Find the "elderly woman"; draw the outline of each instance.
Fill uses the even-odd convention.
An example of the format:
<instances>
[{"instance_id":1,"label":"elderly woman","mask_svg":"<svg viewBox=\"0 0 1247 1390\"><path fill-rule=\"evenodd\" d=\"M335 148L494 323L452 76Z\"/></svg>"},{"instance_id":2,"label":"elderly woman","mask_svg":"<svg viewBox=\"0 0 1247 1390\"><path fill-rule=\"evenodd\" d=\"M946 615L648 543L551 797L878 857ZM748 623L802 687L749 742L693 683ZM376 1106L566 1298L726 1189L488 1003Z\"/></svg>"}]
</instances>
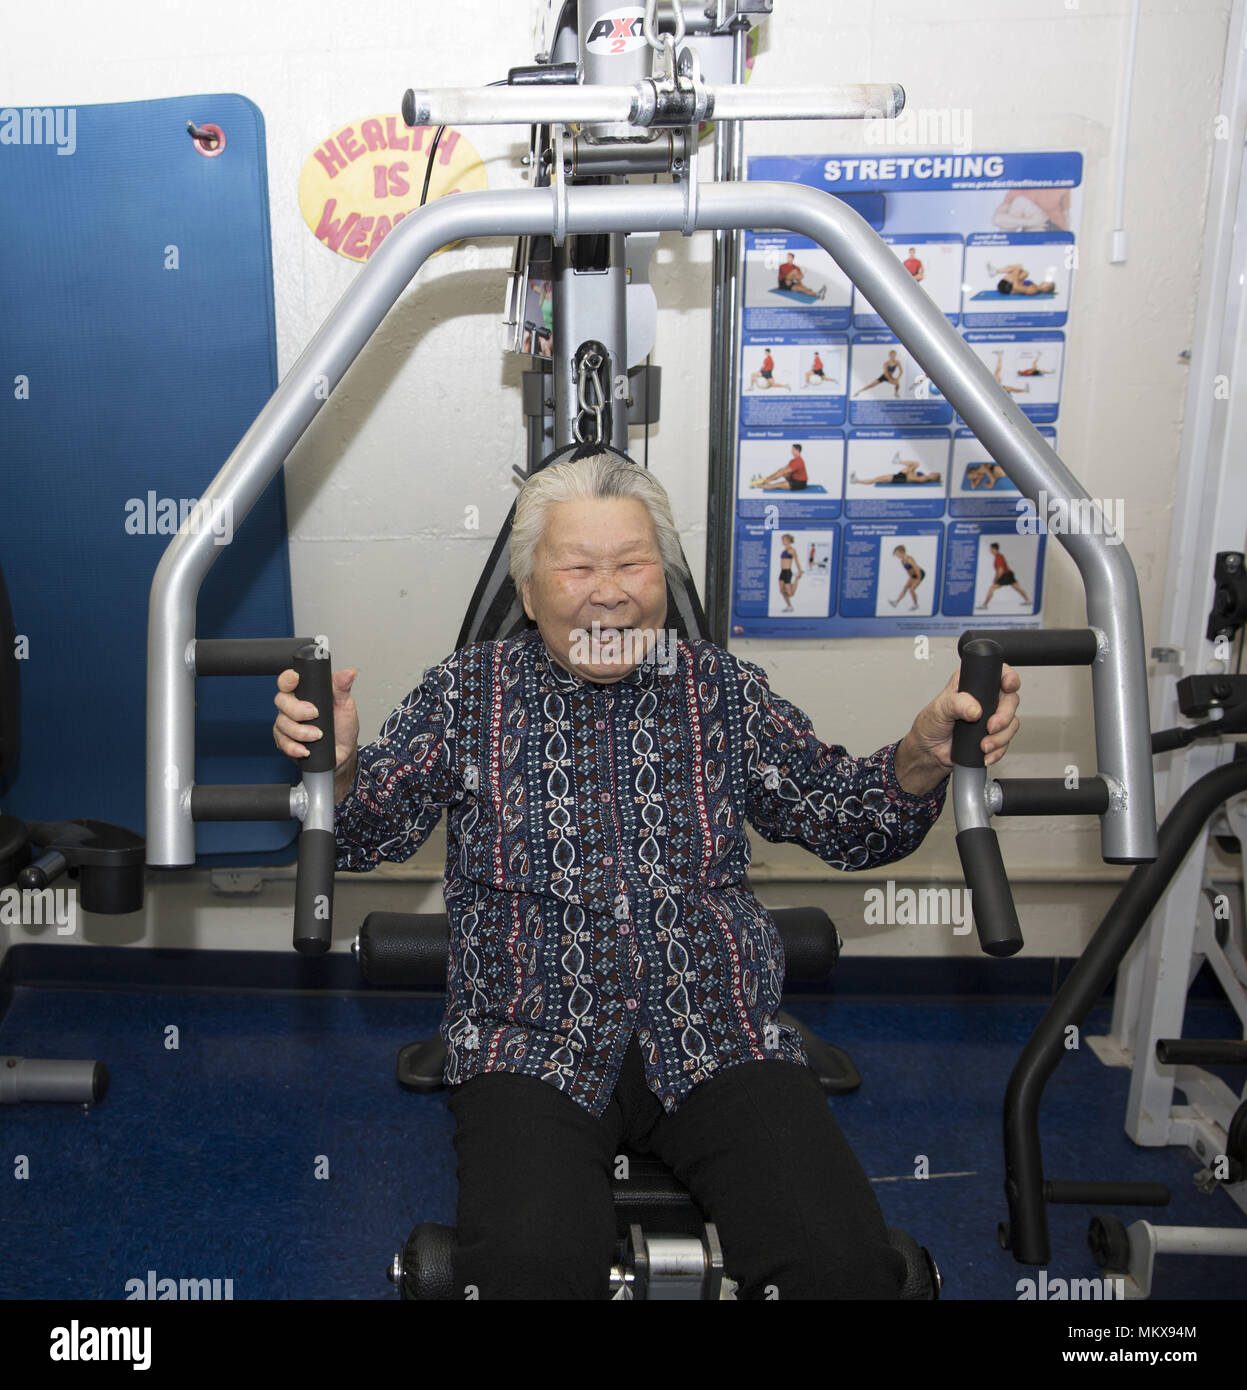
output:
<instances>
[{"instance_id":1,"label":"elderly woman","mask_svg":"<svg viewBox=\"0 0 1247 1390\"><path fill-rule=\"evenodd\" d=\"M444 891L451 931L444 1037L459 1179L455 1284L481 1297L605 1298L616 1239L609 1176L622 1140L665 1161L718 1227L726 1268L744 1298L896 1298L903 1274L872 1189L836 1123L795 1030L778 1023L785 962L774 920L743 883L750 863L746 820L767 840L798 842L840 871L888 864L916 850L942 810L955 721L979 716L977 704L950 681L902 739L863 759L819 740L805 714L771 690L764 669L706 641L677 640L665 632L667 581L686 572L668 498L651 474L621 456L604 454L548 466L527 481L516 504L509 568L535 629L462 649L433 667L387 719L377 740L359 749L352 669L334 674L338 869L362 872L415 854L445 809L449 813ZM275 741L291 757L305 756L315 707L296 698L294 671L279 676ZM991 765L1016 733L1018 675L1006 666L1000 704L983 745Z\"/></svg>"}]
</instances>

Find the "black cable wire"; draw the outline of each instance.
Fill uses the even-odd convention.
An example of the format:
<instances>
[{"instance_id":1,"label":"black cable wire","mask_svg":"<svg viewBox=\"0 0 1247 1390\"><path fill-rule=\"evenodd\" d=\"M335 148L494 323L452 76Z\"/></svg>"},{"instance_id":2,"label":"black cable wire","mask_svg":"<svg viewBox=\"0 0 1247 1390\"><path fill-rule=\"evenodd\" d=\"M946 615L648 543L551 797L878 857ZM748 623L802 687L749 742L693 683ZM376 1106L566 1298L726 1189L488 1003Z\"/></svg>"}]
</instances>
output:
<instances>
[{"instance_id":1,"label":"black cable wire","mask_svg":"<svg viewBox=\"0 0 1247 1390\"><path fill-rule=\"evenodd\" d=\"M440 140L446 129L446 125L439 125L430 147L426 163L426 170L419 207L425 206L430 186L433 162ZM502 79L486 85L490 87L509 86L507 79Z\"/></svg>"},{"instance_id":2,"label":"black cable wire","mask_svg":"<svg viewBox=\"0 0 1247 1390\"><path fill-rule=\"evenodd\" d=\"M646 356L645 389L644 451L644 469L649 470L648 454L649 450L650 423L648 395L650 386L650 375L649 370L652 353ZM656 185L659 177L655 174L652 178L652 183Z\"/></svg>"},{"instance_id":3,"label":"black cable wire","mask_svg":"<svg viewBox=\"0 0 1247 1390\"><path fill-rule=\"evenodd\" d=\"M648 454L650 429L649 425L650 419L649 414L648 395L650 384L650 377L649 373L651 354L647 354L645 365L645 403L644 412L645 416L644 425L644 469L649 470Z\"/></svg>"},{"instance_id":4,"label":"black cable wire","mask_svg":"<svg viewBox=\"0 0 1247 1390\"><path fill-rule=\"evenodd\" d=\"M440 125L436 132L429 151L426 167L426 172L420 202L421 207L425 206L430 185L434 157L442 135L446 129L445 125Z\"/></svg>"}]
</instances>

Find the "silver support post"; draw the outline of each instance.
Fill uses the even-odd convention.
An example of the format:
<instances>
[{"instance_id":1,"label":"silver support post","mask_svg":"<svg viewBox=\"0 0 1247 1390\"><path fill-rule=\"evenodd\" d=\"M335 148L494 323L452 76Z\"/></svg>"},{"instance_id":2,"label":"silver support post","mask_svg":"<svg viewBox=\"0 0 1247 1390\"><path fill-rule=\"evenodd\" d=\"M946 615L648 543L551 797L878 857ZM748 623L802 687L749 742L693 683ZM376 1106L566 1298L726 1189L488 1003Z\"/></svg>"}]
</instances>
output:
<instances>
[{"instance_id":1,"label":"silver support post","mask_svg":"<svg viewBox=\"0 0 1247 1390\"><path fill-rule=\"evenodd\" d=\"M729 638L735 478L736 393L739 367L739 323L743 236L738 228L714 232L711 311L710 418L704 607L711 641L725 647ZM740 181L743 176L743 123L719 120L715 129L715 182L721 184ZM739 19L733 25L733 83L744 82L749 22Z\"/></svg>"},{"instance_id":2,"label":"silver support post","mask_svg":"<svg viewBox=\"0 0 1247 1390\"><path fill-rule=\"evenodd\" d=\"M1155 858L1156 832L1142 619L1134 567L1082 487L876 233L846 204L819 190L766 182L704 186L697 202L696 227L704 231L752 227L793 231L821 245L857 285L1023 494L1038 504L1040 492L1092 510L1100 525L1094 534L1058 535L1078 567L1087 592L1088 623L1105 634L1102 654L1092 668L1099 771L1122 785L1125 794L1102 819L1103 857L1115 863ZM531 189L463 194L418 210L399 223L359 273L200 500L208 507L219 500L240 523L425 260L443 246L462 238L553 234L556 190ZM192 533L190 518L163 555L152 585L148 651L148 864L170 866L194 863L194 837L188 802L194 767L194 676L188 658L200 585L220 552L207 528ZM671 184L572 188L565 191L569 234L681 230L686 215L684 190Z\"/></svg>"}]
</instances>

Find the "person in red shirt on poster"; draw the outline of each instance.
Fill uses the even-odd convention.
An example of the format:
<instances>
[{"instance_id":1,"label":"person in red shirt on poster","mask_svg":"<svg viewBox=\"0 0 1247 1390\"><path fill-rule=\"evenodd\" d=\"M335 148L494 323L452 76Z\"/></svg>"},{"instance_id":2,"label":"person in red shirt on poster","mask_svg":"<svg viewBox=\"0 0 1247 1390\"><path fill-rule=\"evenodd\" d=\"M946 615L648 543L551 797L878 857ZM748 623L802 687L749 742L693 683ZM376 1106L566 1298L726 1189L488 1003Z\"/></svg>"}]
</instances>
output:
<instances>
[{"instance_id":1,"label":"person in red shirt on poster","mask_svg":"<svg viewBox=\"0 0 1247 1390\"><path fill-rule=\"evenodd\" d=\"M977 606L981 609L986 608L997 590L1003 588L1012 587L1020 594L1026 603L1030 603L1029 597L1018 583L1014 574L1010 568L997 543L991 543L989 548L993 553L993 561L995 572L995 577L982 604Z\"/></svg>"},{"instance_id":2,"label":"person in red shirt on poster","mask_svg":"<svg viewBox=\"0 0 1247 1390\"><path fill-rule=\"evenodd\" d=\"M820 301L825 297L826 291L825 285L816 291L805 286L803 282L804 274L800 266L796 264L794 254L790 251L785 262L778 268L778 288L785 291L802 294Z\"/></svg>"},{"instance_id":3,"label":"person in red shirt on poster","mask_svg":"<svg viewBox=\"0 0 1247 1390\"><path fill-rule=\"evenodd\" d=\"M808 474L803 456L801 444L792 444L792 457L779 469L767 476L756 475L750 482L750 488L758 488L764 490L802 490L808 486Z\"/></svg>"},{"instance_id":4,"label":"person in red shirt on poster","mask_svg":"<svg viewBox=\"0 0 1247 1390\"><path fill-rule=\"evenodd\" d=\"M774 368L774 360L768 348L765 353L761 366L750 378L749 390L778 388L792 390L791 385L775 380L773 376ZM762 384L758 386L759 378Z\"/></svg>"},{"instance_id":5,"label":"person in red shirt on poster","mask_svg":"<svg viewBox=\"0 0 1247 1390\"><path fill-rule=\"evenodd\" d=\"M836 378L826 378L824 365L820 355L816 350L814 356L811 370L805 374L805 386L814 385L834 384ZM812 382L811 378L817 378Z\"/></svg>"}]
</instances>

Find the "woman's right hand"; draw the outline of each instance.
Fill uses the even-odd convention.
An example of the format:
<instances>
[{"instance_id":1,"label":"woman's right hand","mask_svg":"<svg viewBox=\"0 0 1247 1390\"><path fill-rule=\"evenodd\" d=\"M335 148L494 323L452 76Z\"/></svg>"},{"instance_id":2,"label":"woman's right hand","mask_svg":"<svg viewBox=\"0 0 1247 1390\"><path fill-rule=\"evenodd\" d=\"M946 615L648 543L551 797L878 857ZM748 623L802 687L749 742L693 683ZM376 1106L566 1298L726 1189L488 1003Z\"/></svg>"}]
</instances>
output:
<instances>
[{"instance_id":1,"label":"woman's right hand","mask_svg":"<svg viewBox=\"0 0 1247 1390\"><path fill-rule=\"evenodd\" d=\"M294 693L299 682L298 672L288 668L277 677L278 693L273 700L279 711L273 726L273 737L278 748L296 761L306 758L310 751L306 745L319 740L320 732L313 723L305 722L318 716L317 706L308 701L300 700ZM358 746L359 720L356 705L350 691L358 673L355 669L348 668L332 673L334 705L335 772L339 772L354 762Z\"/></svg>"}]
</instances>

